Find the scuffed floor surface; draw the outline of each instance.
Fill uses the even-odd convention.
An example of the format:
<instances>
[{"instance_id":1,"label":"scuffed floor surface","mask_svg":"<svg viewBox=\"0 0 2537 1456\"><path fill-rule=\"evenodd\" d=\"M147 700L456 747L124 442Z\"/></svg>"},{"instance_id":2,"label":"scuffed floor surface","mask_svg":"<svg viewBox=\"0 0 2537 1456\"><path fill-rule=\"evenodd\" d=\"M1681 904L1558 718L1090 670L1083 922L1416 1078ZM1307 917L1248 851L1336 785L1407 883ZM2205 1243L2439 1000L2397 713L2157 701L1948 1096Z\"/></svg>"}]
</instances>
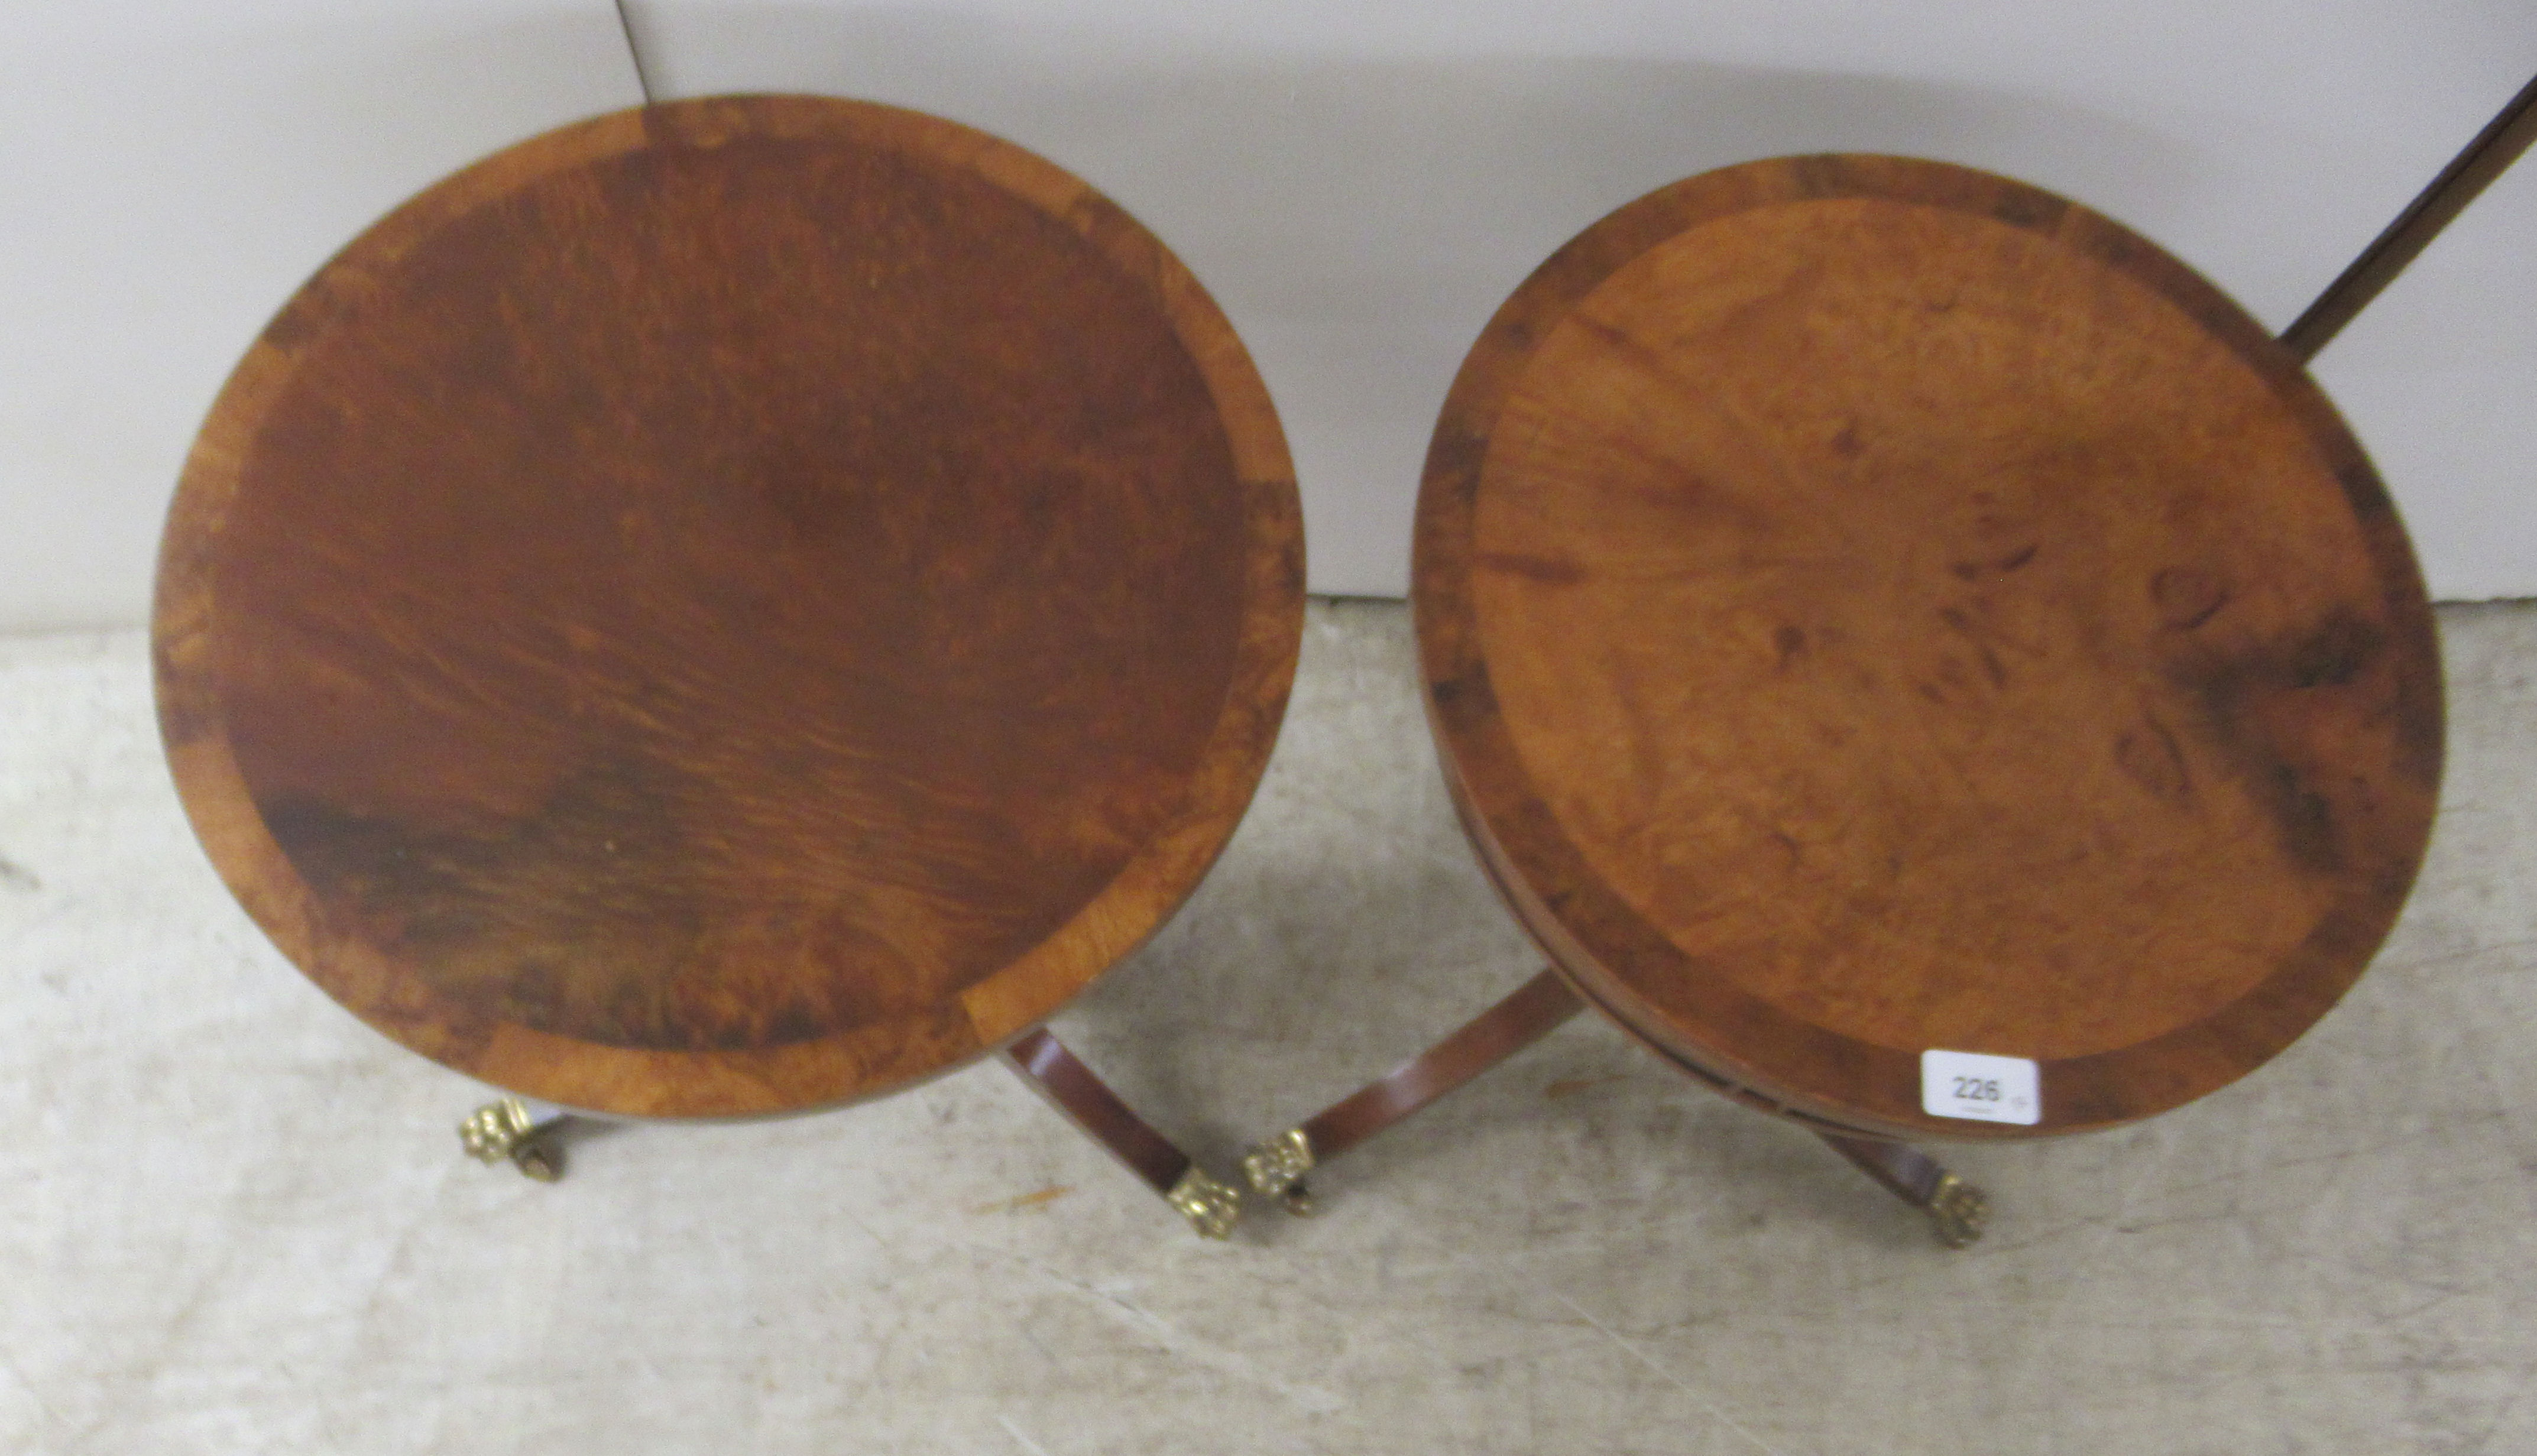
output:
<instances>
[{"instance_id":1,"label":"scuffed floor surface","mask_svg":"<svg viewBox=\"0 0 2537 1456\"><path fill-rule=\"evenodd\" d=\"M160 766L140 635L0 641L0 1452L433 1453L2453 1453L2537 1452L2537 608L2445 610L2453 723L2446 809L2421 889L2375 970L2308 1039L2257 1075L2176 1114L2112 1134L1956 1155L1995 1199L1989 1239L1959 1254L1807 1137L1708 1095L1587 1019L1320 1177L1322 1217L1256 1216L1231 1245L1206 1244L992 1062L854 1110L747 1126L620 1128L584 1144L556 1186L461 1161L451 1129L478 1090L355 1024L269 950L198 855ZM1059 1021L1061 1034L1214 1164L1383 1069L1522 981L1537 963L1482 883L1451 820L1416 708L1405 611L1390 604L1317 604L1286 734L1259 802L1213 877L1162 938Z\"/></svg>"}]
</instances>

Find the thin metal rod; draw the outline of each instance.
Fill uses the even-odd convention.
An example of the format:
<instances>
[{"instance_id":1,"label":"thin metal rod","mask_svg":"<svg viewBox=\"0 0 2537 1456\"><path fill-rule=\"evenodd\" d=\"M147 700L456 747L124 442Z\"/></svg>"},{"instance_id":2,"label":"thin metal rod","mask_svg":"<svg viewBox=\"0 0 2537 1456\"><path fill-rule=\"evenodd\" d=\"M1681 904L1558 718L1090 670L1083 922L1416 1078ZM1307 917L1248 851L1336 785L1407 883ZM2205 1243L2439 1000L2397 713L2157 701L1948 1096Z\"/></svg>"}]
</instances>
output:
<instances>
[{"instance_id":1,"label":"thin metal rod","mask_svg":"<svg viewBox=\"0 0 2537 1456\"><path fill-rule=\"evenodd\" d=\"M640 94L646 106L653 104L657 98L640 47L635 36L635 25L627 9L627 0L615 0L615 8Z\"/></svg>"},{"instance_id":2,"label":"thin metal rod","mask_svg":"<svg viewBox=\"0 0 2537 1456\"><path fill-rule=\"evenodd\" d=\"M2533 79L2282 335L2280 340L2304 360L2312 359L2346 325L2403 271L2461 211L2537 140L2537 79Z\"/></svg>"}]
</instances>

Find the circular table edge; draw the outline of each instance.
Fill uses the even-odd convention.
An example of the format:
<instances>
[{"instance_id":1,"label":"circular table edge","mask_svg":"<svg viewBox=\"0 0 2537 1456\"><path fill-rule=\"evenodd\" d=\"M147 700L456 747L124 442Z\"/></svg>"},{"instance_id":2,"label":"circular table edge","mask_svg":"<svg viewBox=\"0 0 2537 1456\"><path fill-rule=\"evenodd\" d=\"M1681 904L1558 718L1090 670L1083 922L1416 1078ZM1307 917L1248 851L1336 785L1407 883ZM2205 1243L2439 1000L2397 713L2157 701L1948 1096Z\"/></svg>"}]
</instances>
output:
<instances>
[{"instance_id":1,"label":"circular table edge","mask_svg":"<svg viewBox=\"0 0 2537 1456\"><path fill-rule=\"evenodd\" d=\"M1809 1123L1881 1136L1969 1141L2019 1140L2114 1126L2170 1110L2247 1075L2305 1034L2360 978L2392 927L2428 848L2429 822L2403 883L2378 886L2363 905L2329 915L2344 960L2320 976L2293 961L2203 1020L2131 1046L2040 1064L2050 1094L2043 1121L2026 1127L1929 1115L1918 1106L1919 1056L1807 1024L1711 977L1718 1001L1739 1026L1765 1028L1788 1053L1763 1061L1682 1036L1589 946L1571 921L1586 918L1631 953L1688 966L1687 958L1596 876L1533 789L1499 710L1472 619L1469 573L1477 491L1497 411L1538 346L1564 316L1623 266L1684 230L1751 208L1858 195L1973 212L2049 235L2137 279L2192 317L2259 373L2335 475L2363 537L2391 624L2406 642L2406 741L2436 797L2443 754L2441 668L2428 594L2395 506L2355 437L2299 358L2226 294L2157 245L2086 207L2021 181L1950 163L1859 153L1764 158L1692 176L1623 205L1559 248L1502 303L1466 355L1442 407L1423 472L1414 526L1411 597L1428 722L1459 816L1493 885L1580 996L1660 1056L1742 1102Z\"/></svg>"},{"instance_id":2,"label":"circular table edge","mask_svg":"<svg viewBox=\"0 0 2537 1456\"><path fill-rule=\"evenodd\" d=\"M179 798L210 860L236 899L290 961L349 1011L394 1041L463 1074L558 1107L621 1117L723 1120L819 1110L882 1096L971 1063L1026 1033L1150 938L1199 885L1240 822L1266 770L1292 685L1303 631L1303 521L1291 459L1267 387L1228 320L1192 273L1140 223L1086 182L1015 144L925 112L828 96L749 95L663 103L605 114L528 138L453 173L387 214L327 261L279 311L228 377L187 456L163 532L152 616L153 673L161 734ZM1243 606L1227 695L1191 776L1186 800L1090 902L1020 958L933 1009L922 1029L964 1047L949 1057L906 1057L907 1020L857 1028L843 1036L766 1048L695 1051L608 1046L510 1024L471 1024L450 1017L373 948L330 930L315 898L267 830L228 744L210 660L216 541L261 419L292 376L296 346L360 299L372 276L444 223L555 172L653 145L710 147L741 136L774 136L881 146L967 170L1069 226L1147 290L1203 376L1229 443L1245 525Z\"/></svg>"}]
</instances>

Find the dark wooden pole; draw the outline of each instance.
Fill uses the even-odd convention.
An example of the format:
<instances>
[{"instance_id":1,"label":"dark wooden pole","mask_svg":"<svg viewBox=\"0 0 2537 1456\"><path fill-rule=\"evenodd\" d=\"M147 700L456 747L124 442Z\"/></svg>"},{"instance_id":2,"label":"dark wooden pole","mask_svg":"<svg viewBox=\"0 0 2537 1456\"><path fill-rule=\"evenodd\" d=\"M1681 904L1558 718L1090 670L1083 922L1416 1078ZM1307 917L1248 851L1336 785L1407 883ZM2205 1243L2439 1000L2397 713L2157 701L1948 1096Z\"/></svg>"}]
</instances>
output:
<instances>
[{"instance_id":1,"label":"dark wooden pole","mask_svg":"<svg viewBox=\"0 0 2537 1456\"><path fill-rule=\"evenodd\" d=\"M2537 140L2537 79L2533 79L2280 337L2304 360L2310 359L2430 244L2439 231Z\"/></svg>"}]
</instances>

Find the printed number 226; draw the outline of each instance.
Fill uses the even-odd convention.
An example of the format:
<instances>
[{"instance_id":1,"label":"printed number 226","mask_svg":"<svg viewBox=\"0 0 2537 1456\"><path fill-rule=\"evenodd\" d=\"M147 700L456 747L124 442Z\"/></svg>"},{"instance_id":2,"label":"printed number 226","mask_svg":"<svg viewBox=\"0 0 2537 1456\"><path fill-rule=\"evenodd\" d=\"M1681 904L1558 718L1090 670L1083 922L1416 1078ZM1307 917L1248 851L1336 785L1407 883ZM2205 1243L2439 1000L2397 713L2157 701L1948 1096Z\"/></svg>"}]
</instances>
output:
<instances>
[{"instance_id":1,"label":"printed number 226","mask_svg":"<svg viewBox=\"0 0 2537 1456\"><path fill-rule=\"evenodd\" d=\"M2000 1083L1994 1079L1984 1079L1959 1075L1954 1078L1954 1095L1958 1100L1997 1102L2001 1100Z\"/></svg>"}]
</instances>

